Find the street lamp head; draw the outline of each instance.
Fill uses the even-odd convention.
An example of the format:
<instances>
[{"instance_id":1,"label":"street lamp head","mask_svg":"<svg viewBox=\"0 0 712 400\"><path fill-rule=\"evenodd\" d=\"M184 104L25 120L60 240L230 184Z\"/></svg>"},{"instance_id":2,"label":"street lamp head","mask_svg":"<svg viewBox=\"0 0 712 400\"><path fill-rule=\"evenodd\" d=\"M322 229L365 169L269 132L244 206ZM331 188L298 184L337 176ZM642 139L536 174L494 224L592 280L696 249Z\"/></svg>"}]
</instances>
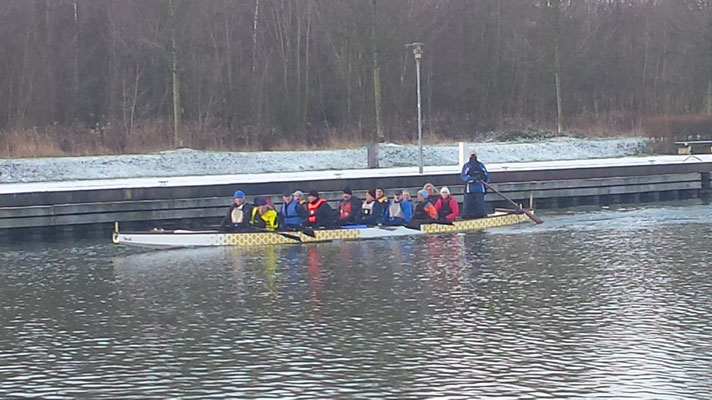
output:
<instances>
[{"instance_id":1,"label":"street lamp head","mask_svg":"<svg viewBox=\"0 0 712 400\"><path fill-rule=\"evenodd\" d=\"M416 60L418 60L422 58L423 51L422 48L424 44L420 42L416 42L409 44L405 44L406 48L413 48L413 53Z\"/></svg>"}]
</instances>

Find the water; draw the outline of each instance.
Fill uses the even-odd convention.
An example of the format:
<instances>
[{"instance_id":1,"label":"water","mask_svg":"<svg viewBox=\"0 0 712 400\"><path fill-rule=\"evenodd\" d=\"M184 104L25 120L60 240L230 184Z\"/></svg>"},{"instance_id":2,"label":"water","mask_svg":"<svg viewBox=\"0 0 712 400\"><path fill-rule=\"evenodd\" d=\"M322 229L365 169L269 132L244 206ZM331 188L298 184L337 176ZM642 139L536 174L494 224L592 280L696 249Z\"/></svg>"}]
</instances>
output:
<instances>
[{"instance_id":1,"label":"water","mask_svg":"<svg viewBox=\"0 0 712 400\"><path fill-rule=\"evenodd\" d=\"M248 250L223 248L150 251L114 247L101 240L4 246L0 261L0 398L227 398L609 398L704 399L712 394L712 272L711 268L712 206L690 203L663 207L567 212L547 216L545 225L507 228L483 233L278 247Z\"/></svg>"}]
</instances>

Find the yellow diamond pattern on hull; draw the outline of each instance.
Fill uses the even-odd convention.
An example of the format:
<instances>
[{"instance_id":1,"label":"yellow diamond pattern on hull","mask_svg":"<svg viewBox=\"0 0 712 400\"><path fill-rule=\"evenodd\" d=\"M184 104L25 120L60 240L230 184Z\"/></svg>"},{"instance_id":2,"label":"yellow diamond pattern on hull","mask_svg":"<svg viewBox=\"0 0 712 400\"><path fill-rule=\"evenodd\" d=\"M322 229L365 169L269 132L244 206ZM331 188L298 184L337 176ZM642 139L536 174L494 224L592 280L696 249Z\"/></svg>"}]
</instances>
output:
<instances>
[{"instance_id":1,"label":"yellow diamond pattern on hull","mask_svg":"<svg viewBox=\"0 0 712 400\"><path fill-rule=\"evenodd\" d=\"M216 236L214 245L223 246L254 246L299 243L299 241L281 235L277 233L266 233L236 233ZM360 232L354 229L336 229L338 230L313 231L316 237L312 237L299 232L285 232L286 234L300 238L302 242L306 243L313 242L319 242L335 240L358 239Z\"/></svg>"}]
</instances>

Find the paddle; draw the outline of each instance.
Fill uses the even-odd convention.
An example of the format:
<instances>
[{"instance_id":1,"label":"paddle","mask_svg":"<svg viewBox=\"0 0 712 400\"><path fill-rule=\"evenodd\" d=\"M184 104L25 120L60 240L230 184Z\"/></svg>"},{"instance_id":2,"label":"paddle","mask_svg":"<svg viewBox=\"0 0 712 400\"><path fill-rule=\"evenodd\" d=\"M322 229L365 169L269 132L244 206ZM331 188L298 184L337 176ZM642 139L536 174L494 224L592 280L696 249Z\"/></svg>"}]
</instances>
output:
<instances>
[{"instance_id":1,"label":"paddle","mask_svg":"<svg viewBox=\"0 0 712 400\"><path fill-rule=\"evenodd\" d=\"M529 211L523 208L512 200L493 187L485 181L480 180L481 183L494 192L500 196L514 206L517 210L521 211L526 214L529 218L537 224L543 223L543 221L535 215Z\"/></svg>"},{"instance_id":2,"label":"paddle","mask_svg":"<svg viewBox=\"0 0 712 400\"><path fill-rule=\"evenodd\" d=\"M289 239L294 240L301 243L302 239L298 236L289 234L282 232L274 231L266 230L268 229L252 226L250 226L251 229L256 231L268 233L276 234Z\"/></svg>"},{"instance_id":3,"label":"paddle","mask_svg":"<svg viewBox=\"0 0 712 400\"><path fill-rule=\"evenodd\" d=\"M316 238L313 228L309 227L304 227L298 230L298 231L309 237Z\"/></svg>"}]
</instances>

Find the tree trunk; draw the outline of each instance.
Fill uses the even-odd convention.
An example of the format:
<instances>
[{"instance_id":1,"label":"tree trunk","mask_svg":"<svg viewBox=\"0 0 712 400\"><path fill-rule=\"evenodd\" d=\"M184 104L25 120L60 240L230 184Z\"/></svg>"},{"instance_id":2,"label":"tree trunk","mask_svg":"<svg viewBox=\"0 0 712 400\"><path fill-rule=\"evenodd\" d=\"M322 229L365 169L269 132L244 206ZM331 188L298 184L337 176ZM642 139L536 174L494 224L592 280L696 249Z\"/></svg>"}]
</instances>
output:
<instances>
[{"instance_id":1,"label":"tree trunk","mask_svg":"<svg viewBox=\"0 0 712 400\"><path fill-rule=\"evenodd\" d=\"M181 136L181 124L182 110L180 92L181 83L180 78L177 36L176 31L176 12L173 0L168 0L169 13L171 30L171 60L172 78L173 100L173 113L174 125L173 129L174 133L174 146L177 148L183 147L183 140Z\"/></svg>"},{"instance_id":2,"label":"tree trunk","mask_svg":"<svg viewBox=\"0 0 712 400\"><path fill-rule=\"evenodd\" d=\"M706 21L707 33L707 38L706 42L707 50L707 63L706 67L707 75L707 85L708 83L707 91L705 113L712 116L712 42L709 40L712 40L712 2L709 2L706 4L707 8L707 17Z\"/></svg>"},{"instance_id":3,"label":"tree trunk","mask_svg":"<svg viewBox=\"0 0 712 400\"><path fill-rule=\"evenodd\" d=\"M303 108L302 119L301 123L303 124L307 121L309 104L309 88L310 84L309 80L310 62L310 41L311 23L312 5L310 0L307 0L307 21L306 32L305 55L305 84L304 93Z\"/></svg>"},{"instance_id":4,"label":"tree trunk","mask_svg":"<svg viewBox=\"0 0 712 400\"><path fill-rule=\"evenodd\" d=\"M554 15L554 53L555 73L554 71L556 93L557 113L557 134L558 136L562 135L563 125L561 84L560 79L561 66L560 57L560 31L561 7L560 0L553 0L552 3Z\"/></svg>"},{"instance_id":5,"label":"tree trunk","mask_svg":"<svg viewBox=\"0 0 712 400\"><path fill-rule=\"evenodd\" d=\"M73 0L73 12L75 33L73 51L73 68L72 91L73 96L72 103L71 117L72 119L76 118L79 110L79 53L80 29L78 17L78 9L77 0Z\"/></svg>"},{"instance_id":6,"label":"tree trunk","mask_svg":"<svg viewBox=\"0 0 712 400\"><path fill-rule=\"evenodd\" d=\"M253 75L256 70L257 42L258 27L259 15L259 6L260 0L255 0L254 14L253 19L252 46L252 69Z\"/></svg>"},{"instance_id":7,"label":"tree trunk","mask_svg":"<svg viewBox=\"0 0 712 400\"><path fill-rule=\"evenodd\" d=\"M382 105L380 72L379 53L376 34L377 28L377 0L372 0L371 40L372 41L373 61L373 73L374 95L376 130L376 135L374 139L376 142L380 142L384 140L382 121Z\"/></svg>"}]
</instances>

